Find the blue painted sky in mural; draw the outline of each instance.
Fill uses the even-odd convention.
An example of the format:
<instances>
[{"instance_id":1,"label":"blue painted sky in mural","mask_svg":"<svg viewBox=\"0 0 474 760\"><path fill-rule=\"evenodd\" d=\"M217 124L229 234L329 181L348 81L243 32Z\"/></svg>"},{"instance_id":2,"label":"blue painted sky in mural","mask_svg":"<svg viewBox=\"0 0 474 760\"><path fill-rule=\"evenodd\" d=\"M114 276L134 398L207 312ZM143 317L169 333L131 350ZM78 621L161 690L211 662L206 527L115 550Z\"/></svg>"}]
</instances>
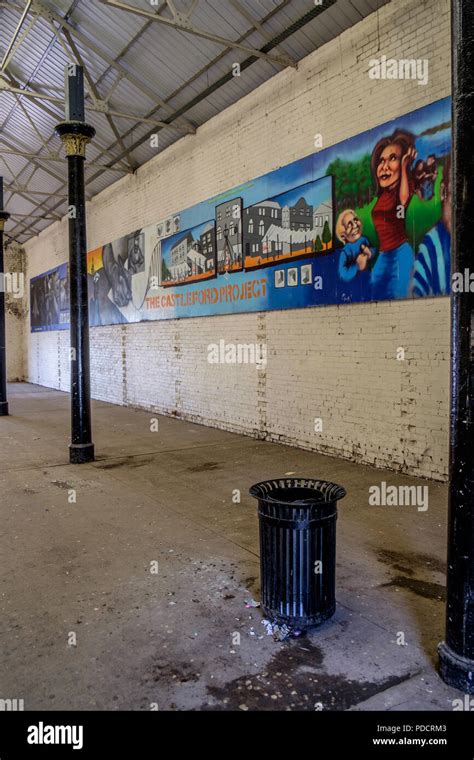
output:
<instances>
[{"instance_id":1,"label":"blue painted sky in mural","mask_svg":"<svg viewBox=\"0 0 474 760\"><path fill-rule=\"evenodd\" d=\"M199 239L201 234L213 227L214 220L212 219L189 229L184 229L180 232L162 241L162 256L168 266L170 262L169 259L171 248L190 231L195 241Z\"/></svg>"},{"instance_id":2,"label":"blue painted sky in mural","mask_svg":"<svg viewBox=\"0 0 474 760\"><path fill-rule=\"evenodd\" d=\"M331 201L332 194L331 181L330 177L324 177L317 181L308 183L276 196L272 196L269 200L275 200L282 206L286 205L293 206L303 196L307 203L312 205L316 208L324 201Z\"/></svg>"},{"instance_id":3,"label":"blue painted sky in mural","mask_svg":"<svg viewBox=\"0 0 474 760\"><path fill-rule=\"evenodd\" d=\"M451 115L451 99L448 97L405 115L399 116L390 121L307 156L255 179L231 189L222 194L202 202L181 212L181 228L187 229L214 216L214 208L224 198L242 197L244 207L256 204L260 201L280 194L294 187L324 176L330 163L337 158L348 160L356 160L370 152L377 141L382 137L391 134L397 127L408 130L419 136L435 125L440 125L450 121ZM449 128L429 136L416 137L422 158L430 152L434 152L438 155L451 150L451 132Z\"/></svg>"},{"instance_id":4,"label":"blue painted sky in mural","mask_svg":"<svg viewBox=\"0 0 474 760\"><path fill-rule=\"evenodd\" d=\"M263 268L216 275L215 278L174 287L170 282L166 288L150 287L142 309L133 307L133 303L113 308L120 310L124 321L128 322L279 309L286 309L396 298L410 298L410 288L399 288L400 295L391 295L383 278L375 279L370 271L359 271L350 283L343 282L338 271L338 263L342 255L340 250L308 253L302 258L299 252L290 261L283 250L265 262L266 251L258 251ZM392 134L395 129L405 129L415 135L419 158L426 159L428 154L434 153L438 160L438 182L436 192L432 199L414 196L408 208L410 230L406 230L412 249L404 256L411 256L414 263L421 240L440 222L439 187L442 157L451 151L451 99L446 98L408 114L402 115L388 122L259 177L177 213L181 219L181 232L162 241L162 254L168 263L170 248L190 230L196 240L215 220L215 206L227 199L242 197L244 208L274 198L283 205L294 205L302 196L315 206L332 198L331 180L327 177L329 165L336 159L353 163L370 154L379 139ZM366 182L364 204L356 207L363 221L364 231L377 254L372 212L375 190L371 191ZM34 329L55 329L51 316L51 298L45 298L43 307L48 319L46 328L38 319ZM120 256L127 267L127 235L114 246L115 254ZM102 324L110 324L106 308L101 316ZM342 182L339 175L335 179L336 193ZM309 126L309 139L317 131ZM344 207L334 208L336 218ZM113 294L111 289L106 295L112 300ZM442 253L449 258L449 248ZM379 289L374 292L372 280ZM146 228L155 230L156 224Z\"/></svg>"}]
</instances>

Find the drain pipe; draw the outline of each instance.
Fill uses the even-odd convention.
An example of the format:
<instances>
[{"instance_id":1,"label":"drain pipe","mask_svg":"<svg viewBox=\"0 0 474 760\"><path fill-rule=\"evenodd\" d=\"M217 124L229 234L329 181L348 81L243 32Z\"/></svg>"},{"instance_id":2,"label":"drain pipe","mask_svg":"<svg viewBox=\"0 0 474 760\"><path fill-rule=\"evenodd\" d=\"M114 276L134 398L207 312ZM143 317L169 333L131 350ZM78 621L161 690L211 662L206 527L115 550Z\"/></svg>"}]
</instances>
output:
<instances>
[{"instance_id":1,"label":"drain pipe","mask_svg":"<svg viewBox=\"0 0 474 760\"><path fill-rule=\"evenodd\" d=\"M452 240L452 274L461 272L464 285L462 292L451 292L451 386L450 409L450 463L446 629L445 640L439 646L440 675L446 683L469 694L474 694L474 353L474 291L474 281L471 286L469 268L474 272L474 244L472 230L474 215L474 3L470 0L452 0L452 115L453 121L452 172L453 233Z\"/></svg>"}]
</instances>

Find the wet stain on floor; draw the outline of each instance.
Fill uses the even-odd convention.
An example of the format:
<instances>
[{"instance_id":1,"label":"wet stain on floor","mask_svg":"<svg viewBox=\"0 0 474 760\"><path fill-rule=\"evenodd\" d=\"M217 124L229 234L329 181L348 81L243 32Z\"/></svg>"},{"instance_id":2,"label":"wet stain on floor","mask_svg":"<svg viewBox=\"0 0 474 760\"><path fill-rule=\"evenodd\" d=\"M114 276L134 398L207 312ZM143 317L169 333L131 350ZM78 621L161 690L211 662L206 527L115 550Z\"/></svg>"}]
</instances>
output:
<instances>
[{"instance_id":1,"label":"wet stain on floor","mask_svg":"<svg viewBox=\"0 0 474 760\"><path fill-rule=\"evenodd\" d=\"M243 584L244 585L246 589L252 589L257 583L257 578L254 576L249 576L244 579Z\"/></svg>"},{"instance_id":2,"label":"wet stain on floor","mask_svg":"<svg viewBox=\"0 0 474 760\"><path fill-rule=\"evenodd\" d=\"M446 588L440 584L409 578L402 576L397 576L389 582L381 584L380 587L393 587L406 589L424 598L436 601L446 601Z\"/></svg>"},{"instance_id":3,"label":"wet stain on floor","mask_svg":"<svg viewBox=\"0 0 474 760\"><path fill-rule=\"evenodd\" d=\"M121 468L127 468L134 469L145 466L149 464L153 461L152 458L135 457L131 456L117 461L109 462L100 462L93 465L98 469L107 470L111 470Z\"/></svg>"},{"instance_id":4,"label":"wet stain on floor","mask_svg":"<svg viewBox=\"0 0 474 760\"><path fill-rule=\"evenodd\" d=\"M194 472L196 473L210 471L217 469L221 466L216 462L206 462L199 465L197 465L187 468L189 472Z\"/></svg>"},{"instance_id":5,"label":"wet stain on floor","mask_svg":"<svg viewBox=\"0 0 474 760\"><path fill-rule=\"evenodd\" d=\"M446 574L446 562L440 560L428 554L412 552L400 552L382 549L376 549L375 552L379 561L390 566L394 569L407 575L413 575L416 569L420 569Z\"/></svg>"},{"instance_id":6,"label":"wet stain on floor","mask_svg":"<svg viewBox=\"0 0 474 760\"><path fill-rule=\"evenodd\" d=\"M146 678L145 682L149 681L171 683L180 683L197 682L201 674L195 672L189 664L185 663L173 663L162 661L157 661L152 666L150 678Z\"/></svg>"},{"instance_id":7,"label":"wet stain on floor","mask_svg":"<svg viewBox=\"0 0 474 760\"><path fill-rule=\"evenodd\" d=\"M292 642L284 644L261 673L242 676L220 687L208 686L208 692L214 703L201 706L199 710L236 710L247 711L284 710L305 711L346 710L385 690L393 687L411 678L415 674L394 675L377 682L365 681L353 681L340 674L329 674L322 672L323 654L320 648L305 638L304 642Z\"/></svg>"}]
</instances>

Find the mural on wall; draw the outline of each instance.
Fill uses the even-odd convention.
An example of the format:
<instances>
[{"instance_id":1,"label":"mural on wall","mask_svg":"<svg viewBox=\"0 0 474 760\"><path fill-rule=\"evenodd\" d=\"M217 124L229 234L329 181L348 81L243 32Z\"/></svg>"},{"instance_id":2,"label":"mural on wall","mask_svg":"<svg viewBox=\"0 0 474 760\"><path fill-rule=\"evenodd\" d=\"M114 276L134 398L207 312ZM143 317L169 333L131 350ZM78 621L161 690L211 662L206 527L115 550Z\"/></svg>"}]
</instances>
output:
<instances>
[{"instance_id":1,"label":"mural on wall","mask_svg":"<svg viewBox=\"0 0 474 760\"><path fill-rule=\"evenodd\" d=\"M63 264L30 280L30 315L32 332L65 329L69 329L69 295L68 266Z\"/></svg>"},{"instance_id":2,"label":"mural on wall","mask_svg":"<svg viewBox=\"0 0 474 760\"><path fill-rule=\"evenodd\" d=\"M215 224L216 228L217 266L217 271L221 274L242 270L243 266L242 214L242 197L231 199L216 206Z\"/></svg>"},{"instance_id":3,"label":"mural on wall","mask_svg":"<svg viewBox=\"0 0 474 760\"><path fill-rule=\"evenodd\" d=\"M246 208L244 212L245 270L253 269L316 254L333 251L333 196L332 177L328 176L317 180Z\"/></svg>"},{"instance_id":4,"label":"mural on wall","mask_svg":"<svg viewBox=\"0 0 474 760\"><path fill-rule=\"evenodd\" d=\"M88 253L90 320L92 325L120 324L140 321L370 301L446 295L450 286L451 197L450 174L451 129L451 98L446 98L280 168L244 184L105 245ZM31 280L32 330L56 329L53 324L65 325L66 311L55 311L58 286L54 278L46 284L34 284L52 272Z\"/></svg>"},{"instance_id":5,"label":"mural on wall","mask_svg":"<svg viewBox=\"0 0 474 760\"><path fill-rule=\"evenodd\" d=\"M147 292L150 286L157 286L161 280L162 257L161 246L167 230L179 229L180 216L176 214L173 218L134 232L89 252L87 257L89 301L89 321L92 326L127 323L136 320L135 315L143 309Z\"/></svg>"},{"instance_id":6,"label":"mural on wall","mask_svg":"<svg viewBox=\"0 0 474 760\"><path fill-rule=\"evenodd\" d=\"M167 287L205 280L216 275L216 257L215 226L212 220L188 230L181 232L166 239L161 246L161 285Z\"/></svg>"}]
</instances>

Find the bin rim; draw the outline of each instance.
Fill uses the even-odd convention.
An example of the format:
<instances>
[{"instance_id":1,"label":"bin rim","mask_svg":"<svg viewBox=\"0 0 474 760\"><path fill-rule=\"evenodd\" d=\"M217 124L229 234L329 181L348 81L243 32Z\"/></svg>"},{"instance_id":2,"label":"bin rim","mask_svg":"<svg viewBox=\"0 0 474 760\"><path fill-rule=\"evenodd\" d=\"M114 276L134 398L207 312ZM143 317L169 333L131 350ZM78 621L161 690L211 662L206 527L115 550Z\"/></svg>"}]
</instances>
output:
<instances>
[{"instance_id":1,"label":"bin rim","mask_svg":"<svg viewBox=\"0 0 474 760\"><path fill-rule=\"evenodd\" d=\"M342 486L331 481L323 480L315 478L297 477L280 477L258 482L250 487L249 494L260 501L275 505L277 504L289 508L307 507L312 506L310 500L301 500L293 502L285 502L278 498L272 497L272 490L280 489L305 488L312 490L317 494L323 497L314 500L314 505L339 501L347 495L346 489Z\"/></svg>"}]
</instances>

